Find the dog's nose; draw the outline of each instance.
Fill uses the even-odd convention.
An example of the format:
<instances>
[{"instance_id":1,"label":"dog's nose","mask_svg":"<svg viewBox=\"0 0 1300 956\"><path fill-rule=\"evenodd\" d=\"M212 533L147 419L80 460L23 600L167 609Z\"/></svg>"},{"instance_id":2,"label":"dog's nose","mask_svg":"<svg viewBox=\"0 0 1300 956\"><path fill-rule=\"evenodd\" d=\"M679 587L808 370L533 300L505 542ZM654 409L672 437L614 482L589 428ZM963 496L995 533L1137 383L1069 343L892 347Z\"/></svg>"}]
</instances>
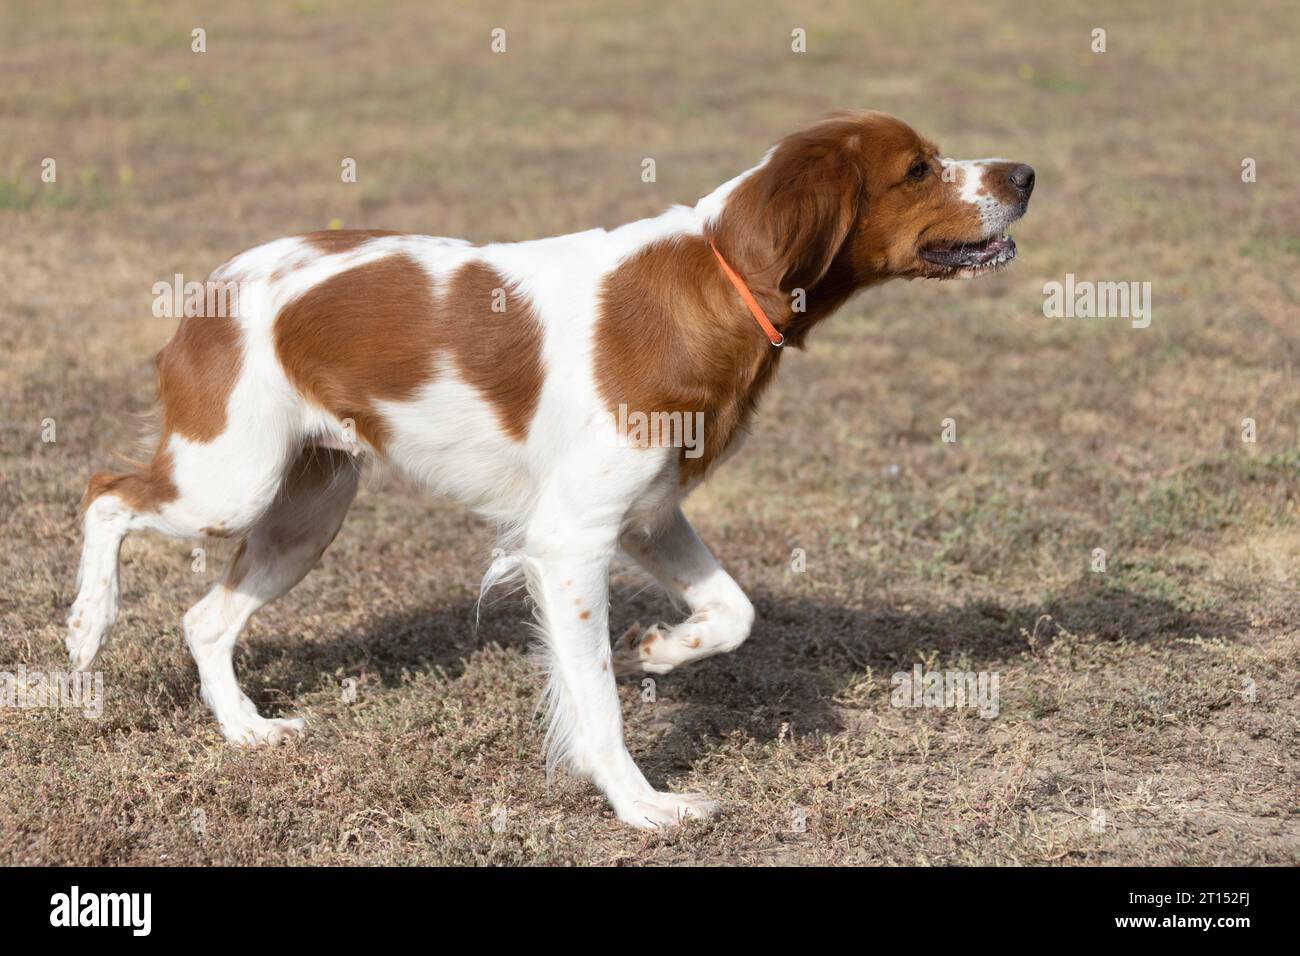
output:
<instances>
[{"instance_id":1,"label":"dog's nose","mask_svg":"<svg viewBox=\"0 0 1300 956\"><path fill-rule=\"evenodd\" d=\"M1033 191L1035 180L1035 171L1030 165L1022 164L1013 168L1009 175L1009 182L1027 199Z\"/></svg>"}]
</instances>

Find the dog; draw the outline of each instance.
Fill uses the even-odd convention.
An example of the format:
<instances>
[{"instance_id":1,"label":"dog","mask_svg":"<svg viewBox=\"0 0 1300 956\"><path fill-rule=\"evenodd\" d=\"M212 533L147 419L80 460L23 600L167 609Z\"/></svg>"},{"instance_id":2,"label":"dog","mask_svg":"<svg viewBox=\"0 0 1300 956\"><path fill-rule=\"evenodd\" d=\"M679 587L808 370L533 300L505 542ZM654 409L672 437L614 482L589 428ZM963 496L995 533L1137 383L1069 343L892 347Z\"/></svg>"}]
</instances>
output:
<instances>
[{"instance_id":1,"label":"dog","mask_svg":"<svg viewBox=\"0 0 1300 956\"><path fill-rule=\"evenodd\" d=\"M562 764L595 783L622 822L657 829L715 814L718 804L704 795L655 791L625 748L616 674L659 673L741 646L755 621L753 604L700 540L682 512L682 501L738 444L783 355L857 291L892 278L966 278L1004 267L1017 253L1004 229L1025 214L1036 176L1028 165L1001 159L952 161L900 119L874 111L839 112L778 142L758 164L689 206L623 226L531 241L476 246L461 240L371 231L327 231L273 241L235 256L208 279L240 291L237 315L188 315L156 360L162 429L153 458L124 472L93 474L84 499L84 543L66 642L74 668L89 670L118 611L118 554L125 534L138 529L236 538L239 546L222 580L183 616L184 632L208 703L228 740L249 745L275 744L305 730L303 719L263 717L236 682L232 650L250 615L300 582L335 537L357 490L360 460L376 459L472 508L498 528L502 551L485 573L484 588L515 575L526 583L545 652L546 772ZM609 565L620 551L644 568L690 616L677 626L649 628L612 643L608 623ZM685 418L703 423L690 448L641 426Z\"/></svg>"}]
</instances>

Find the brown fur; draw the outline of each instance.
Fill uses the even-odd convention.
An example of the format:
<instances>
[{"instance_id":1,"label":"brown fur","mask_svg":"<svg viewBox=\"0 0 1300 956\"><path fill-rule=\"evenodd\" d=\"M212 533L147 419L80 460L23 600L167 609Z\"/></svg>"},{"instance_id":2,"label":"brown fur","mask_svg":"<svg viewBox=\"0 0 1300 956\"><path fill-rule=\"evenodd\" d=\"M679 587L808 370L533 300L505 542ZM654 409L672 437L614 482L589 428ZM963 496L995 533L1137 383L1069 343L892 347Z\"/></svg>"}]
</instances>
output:
<instances>
[{"instance_id":1,"label":"brown fur","mask_svg":"<svg viewBox=\"0 0 1300 956\"><path fill-rule=\"evenodd\" d=\"M453 354L460 376L483 395L492 406L503 429L516 441L525 441L541 392L544 376L541 353L543 338L542 328L528 299L508 286L501 276L485 264L472 261L456 273L442 302L442 313L448 316L443 343ZM504 290L504 312L492 312L494 292L498 289Z\"/></svg>"},{"instance_id":2,"label":"brown fur","mask_svg":"<svg viewBox=\"0 0 1300 956\"><path fill-rule=\"evenodd\" d=\"M90 479L82 503L83 510L101 495L111 492L120 497L127 506L138 512L156 511L161 505L176 499L179 493L172 479L172 456L163 443L151 461L132 473L119 474L104 472L93 474Z\"/></svg>"},{"instance_id":3,"label":"brown fur","mask_svg":"<svg viewBox=\"0 0 1300 956\"><path fill-rule=\"evenodd\" d=\"M703 454L696 458L680 457L683 482L702 476L748 418L779 357L742 305L721 271L707 243L696 236L655 243L633 256L608 278L603 289L595 342L595 373L601 395L615 416L621 403L631 412L704 412Z\"/></svg>"},{"instance_id":4,"label":"brown fur","mask_svg":"<svg viewBox=\"0 0 1300 956\"><path fill-rule=\"evenodd\" d=\"M282 261L278 267L270 273L269 280L273 285L282 281L289 273L302 268L317 260L318 256L338 254L353 251L369 240L402 234L385 230L322 230L297 236L303 241L306 249Z\"/></svg>"},{"instance_id":5,"label":"brown fur","mask_svg":"<svg viewBox=\"0 0 1300 956\"><path fill-rule=\"evenodd\" d=\"M385 230L340 230L322 230L302 235L301 239L316 252L322 254L336 254L352 250L370 239L399 235L399 233Z\"/></svg>"},{"instance_id":6,"label":"brown fur","mask_svg":"<svg viewBox=\"0 0 1300 956\"><path fill-rule=\"evenodd\" d=\"M1011 183L1010 173L1021 164L1014 161L1005 161L989 164L985 179L985 183L994 198L1005 203L1014 203L1021 199L1021 195Z\"/></svg>"},{"instance_id":7,"label":"brown fur","mask_svg":"<svg viewBox=\"0 0 1300 956\"><path fill-rule=\"evenodd\" d=\"M225 430L227 401L238 379L242 364L241 330L236 318L196 316L182 319L175 335L157 357L158 395L163 415L163 436L167 437L174 433L194 442L211 442Z\"/></svg>"}]
</instances>

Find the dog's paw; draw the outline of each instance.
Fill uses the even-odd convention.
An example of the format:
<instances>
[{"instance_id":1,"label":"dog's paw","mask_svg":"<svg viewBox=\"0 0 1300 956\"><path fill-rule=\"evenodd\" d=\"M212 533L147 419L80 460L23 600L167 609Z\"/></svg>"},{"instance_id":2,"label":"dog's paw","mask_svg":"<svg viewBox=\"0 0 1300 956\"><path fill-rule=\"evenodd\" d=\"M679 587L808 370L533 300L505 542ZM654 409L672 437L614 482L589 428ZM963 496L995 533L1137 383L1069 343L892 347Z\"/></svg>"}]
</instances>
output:
<instances>
[{"instance_id":1,"label":"dog's paw","mask_svg":"<svg viewBox=\"0 0 1300 956\"><path fill-rule=\"evenodd\" d=\"M615 676L624 676L649 670L647 664L654 642L663 638L669 629L668 625L660 623L644 629L639 622L634 622L616 643L612 657Z\"/></svg>"},{"instance_id":2,"label":"dog's paw","mask_svg":"<svg viewBox=\"0 0 1300 956\"><path fill-rule=\"evenodd\" d=\"M719 809L719 803L700 793L679 794L667 792L657 792L648 797L633 801L617 811L619 819L632 826L642 829L669 830L691 819L707 820L716 815Z\"/></svg>"},{"instance_id":3,"label":"dog's paw","mask_svg":"<svg viewBox=\"0 0 1300 956\"><path fill-rule=\"evenodd\" d=\"M307 725L303 718L253 718L241 713L241 719L236 723L223 723L221 728L224 736L231 743L239 746L250 747L275 746L288 742L304 733Z\"/></svg>"},{"instance_id":4,"label":"dog's paw","mask_svg":"<svg viewBox=\"0 0 1300 956\"><path fill-rule=\"evenodd\" d=\"M111 613L102 608L91 605L84 607L77 607L69 617L65 645L72 670L86 672L92 668L98 656L104 634L112 624Z\"/></svg>"},{"instance_id":5,"label":"dog's paw","mask_svg":"<svg viewBox=\"0 0 1300 956\"><path fill-rule=\"evenodd\" d=\"M699 612L675 627L662 622L645 629L634 623L617 643L613 655L614 673L619 676L636 673L664 674L685 663L710 656L718 651L710 636L707 612Z\"/></svg>"}]
</instances>

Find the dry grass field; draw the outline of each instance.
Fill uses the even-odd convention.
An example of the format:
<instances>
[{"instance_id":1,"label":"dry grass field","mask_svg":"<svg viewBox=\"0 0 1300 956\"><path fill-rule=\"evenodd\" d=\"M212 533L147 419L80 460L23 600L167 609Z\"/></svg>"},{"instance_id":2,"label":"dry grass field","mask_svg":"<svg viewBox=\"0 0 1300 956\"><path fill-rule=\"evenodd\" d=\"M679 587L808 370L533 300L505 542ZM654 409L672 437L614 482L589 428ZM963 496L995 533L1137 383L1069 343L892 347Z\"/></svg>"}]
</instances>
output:
<instances>
[{"instance_id":1,"label":"dry grass field","mask_svg":"<svg viewBox=\"0 0 1300 956\"><path fill-rule=\"evenodd\" d=\"M1297 803L1300 426L1300 166L1296 162L1300 8L1293 3L678 3L226 2L203 12L168 3L8 2L0 9L0 671L63 669L63 620L73 595L84 481L130 445L152 400L152 359L175 325L151 315L153 283L206 272L242 247L336 223L492 240L521 239L625 222L698 197L755 162L775 139L839 106L874 107L901 115L953 156L1010 156L1035 165L1039 177L1014 268L973 283L897 283L863 294L785 360L745 449L686 504L689 517L758 606L758 625L742 650L659 678L651 701L636 680L621 684L630 748L654 784L709 792L725 806L718 821L648 836L620 826L592 786L543 776L527 608L518 595L494 595L475 628L475 602L492 543L486 527L454 505L378 472L369 477L338 540L299 588L255 617L235 661L244 686L265 713L306 715L310 734L290 747L249 752L225 745L203 702L179 618L218 576L230 544L132 536L123 550L122 615L103 655L104 711L97 721L67 710L0 708L0 864L1294 864L1300 861ZM891 706L891 675L915 666L999 673L1000 713ZM1078 279L1151 282L1153 320L1044 318L1044 282ZM614 578L614 631L677 613L629 566ZM358 160L358 182L341 183L342 158ZM507 52L491 53L492 28L507 29ZM207 53L190 52L193 28L206 29ZM790 51L794 28L807 30L807 53ZM641 181L642 158L656 159L657 182ZM1106 53L1089 50L1095 27L1107 30ZM1258 182L1241 181L1245 157L1257 160ZM44 158L57 160L57 182L41 182ZM192 548L209 548L205 571L193 571Z\"/></svg>"}]
</instances>

